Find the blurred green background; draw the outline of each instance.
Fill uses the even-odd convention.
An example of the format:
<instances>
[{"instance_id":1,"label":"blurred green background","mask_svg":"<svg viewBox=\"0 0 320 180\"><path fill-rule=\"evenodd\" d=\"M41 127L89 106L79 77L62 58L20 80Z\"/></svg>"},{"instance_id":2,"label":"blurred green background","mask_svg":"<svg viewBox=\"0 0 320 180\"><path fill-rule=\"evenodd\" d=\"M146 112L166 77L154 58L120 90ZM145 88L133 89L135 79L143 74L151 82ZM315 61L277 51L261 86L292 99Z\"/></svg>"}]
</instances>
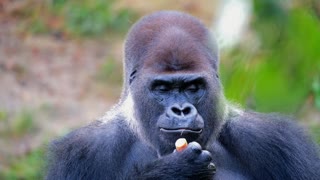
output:
<instances>
[{"instance_id":1,"label":"blurred green background","mask_svg":"<svg viewBox=\"0 0 320 180\"><path fill-rule=\"evenodd\" d=\"M73 129L84 125L103 115L119 98L122 82L122 47L127 30L139 17L157 10L170 9L183 11L192 14L202 20L214 32L216 28L215 22L219 20L223 4L231 0L212 1L208 0L199 1L185 0L144 1L140 0L23 0L1 0L0 5L0 165L0 179L43 179L46 163L45 158L47 143L56 137L61 136ZM251 7L250 15L247 19L248 23L240 38L234 45L221 48L221 63L220 72L226 96L230 101L243 107L263 112L278 112L291 116L297 117L299 123L309 129L313 138L320 144L320 0L287 0L283 1L273 0L246 1Z\"/></svg>"}]
</instances>

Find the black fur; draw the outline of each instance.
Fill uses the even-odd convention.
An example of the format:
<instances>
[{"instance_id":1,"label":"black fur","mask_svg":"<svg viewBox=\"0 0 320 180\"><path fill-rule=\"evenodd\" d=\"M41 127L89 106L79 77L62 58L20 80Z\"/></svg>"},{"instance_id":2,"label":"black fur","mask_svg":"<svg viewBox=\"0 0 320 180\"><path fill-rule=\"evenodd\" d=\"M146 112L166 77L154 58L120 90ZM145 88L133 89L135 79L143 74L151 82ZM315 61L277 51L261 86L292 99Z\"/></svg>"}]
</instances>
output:
<instances>
[{"instance_id":1,"label":"black fur","mask_svg":"<svg viewBox=\"0 0 320 180\"><path fill-rule=\"evenodd\" d=\"M162 11L143 18L133 26L128 35L125 47L125 77L123 93L119 103L101 119L85 127L75 130L66 136L51 143L49 152L50 164L47 179L177 179L271 179L313 180L320 179L320 161L318 148L301 129L290 119L274 114L263 114L245 111L234 108L225 101L218 75L218 52L206 28L194 17L182 13L169 11ZM174 142L178 137L185 137L189 142L188 148L180 152L175 151ZM212 162L217 168L212 168Z\"/></svg>"}]
</instances>

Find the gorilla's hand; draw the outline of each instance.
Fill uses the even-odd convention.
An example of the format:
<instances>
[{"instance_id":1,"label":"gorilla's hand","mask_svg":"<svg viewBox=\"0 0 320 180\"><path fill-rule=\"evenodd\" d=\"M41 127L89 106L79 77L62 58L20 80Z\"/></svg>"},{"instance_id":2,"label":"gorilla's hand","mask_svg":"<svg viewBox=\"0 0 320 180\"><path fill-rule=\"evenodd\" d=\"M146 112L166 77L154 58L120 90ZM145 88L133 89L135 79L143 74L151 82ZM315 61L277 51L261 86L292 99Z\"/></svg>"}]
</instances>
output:
<instances>
[{"instance_id":1,"label":"gorilla's hand","mask_svg":"<svg viewBox=\"0 0 320 180\"><path fill-rule=\"evenodd\" d=\"M172 168L176 168L176 172L181 172L181 177L196 178L196 179L203 178L201 179L211 178L212 180L212 175L214 174L216 170L214 164L210 161L212 161L212 157L210 152L206 150L202 150L201 145L196 142L191 142L187 147L187 148L180 152L175 152L170 155L166 157L170 162L172 164Z\"/></svg>"},{"instance_id":2,"label":"gorilla's hand","mask_svg":"<svg viewBox=\"0 0 320 180\"><path fill-rule=\"evenodd\" d=\"M141 167L139 172L137 172L138 179L212 179L215 172L215 166L211 161L212 157L210 152L206 150L202 150L201 146L196 142L191 142L185 149L179 152L176 151L168 155L162 157L144 167Z\"/></svg>"}]
</instances>

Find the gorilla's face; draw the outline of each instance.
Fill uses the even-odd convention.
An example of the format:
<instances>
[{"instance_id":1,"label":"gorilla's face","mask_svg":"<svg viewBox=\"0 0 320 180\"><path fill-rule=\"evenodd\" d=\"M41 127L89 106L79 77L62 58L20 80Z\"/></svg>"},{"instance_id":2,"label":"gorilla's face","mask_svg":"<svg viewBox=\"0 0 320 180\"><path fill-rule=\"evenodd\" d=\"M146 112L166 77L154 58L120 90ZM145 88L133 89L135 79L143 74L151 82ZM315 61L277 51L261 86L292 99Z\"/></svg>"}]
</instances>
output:
<instances>
[{"instance_id":1,"label":"gorilla's face","mask_svg":"<svg viewBox=\"0 0 320 180\"><path fill-rule=\"evenodd\" d=\"M186 138L188 142L196 141L204 147L217 131L221 123L224 109L223 97L219 80L217 76L218 56L215 51L208 46L210 39L206 30L203 25L195 19L191 17L181 19L179 14L175 16L162 18L156 16L152 17L147 20L142 20L131 30L126 43L126 66L128 78L126 82L133 99L134 105L134 115L138 125L138 130L143 139L147 139L158 151L161 155L171 153L174 149L174 144L177 139L181 137Z\"/></svg>"},{"instance_id":2,"label":"gorilla's face","mask_svg":"<svg viewBox=\"0 0 320 180\"><path fill-rule=\"evenodd\" d=\"M206 88L207 84L204 77L198 75L186 74L178 74L174 75L160 75L150 79L148 86L150 97L156 101L157 106L162 107L162 112L155 125L159 134L159 137L162 142L172 143L180 137L186 138L189 142L197 140L200 136L204 128L204 120L197 108L202 101L201 100L207 92Z\"/></svg>"},{"instance_id":3,"label":"gorilla's face","mask_svg":"<svg viewBox=\"0 0 320 180\"><path fill-rule=\"evenodd\" d=\"M154 63L144 66L131 86L131 90L135 106L135 113L136 119L139 123L141 133L148 139L161 155L169 153L174 150L174 144L177 139L182 137L186 138L188 142L196 141L204 147L208 141L219 127L222 112L219 106L221 94L220 93L220 83L216 75L215 70L208 68L205 62L189 63L180 63L185 61L154 61Z\"/></svg>"}]
</instances>

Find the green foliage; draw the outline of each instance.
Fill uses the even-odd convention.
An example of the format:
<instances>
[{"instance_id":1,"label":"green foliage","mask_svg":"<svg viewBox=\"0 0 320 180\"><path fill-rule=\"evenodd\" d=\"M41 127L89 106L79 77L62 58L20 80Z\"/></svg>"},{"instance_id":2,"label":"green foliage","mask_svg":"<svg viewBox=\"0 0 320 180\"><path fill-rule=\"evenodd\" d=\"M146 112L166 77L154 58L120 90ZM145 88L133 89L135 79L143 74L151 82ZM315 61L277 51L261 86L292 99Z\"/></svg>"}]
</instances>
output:
<instances>
[{"instance_id":1,"label":"green foliage","mask_svg":"<svg viewBox=\"0 0 320 180\"><path fill-rule=\"evenodd\" d=\"M312 86L312 90L314 94L315 98L315 105L319 110L320 108L320 79L318 75L316 78L315 76Z\"/></svg>"},{"instance_id":2,"label":"green foliage","mask_svg":"<svg viewBox=\"0 0 320 180\"><path fill-rule=\"evenodd\" d=\"M94 0L72 1L56 0L53 5L58 11L62 8L61 13L65 18L65 25L67 29L72 33L78 35L100 35L107 31L125 31L129 26L129 21L130 17L134 16L131 10L126 9L122 9L115 11L113 7L113 0Z\"/></svg>"},{"instance_id":3,"label":"green foliage","mask_svg":"<svg viewBox=\"0 0 320 180\"><path fill-rule=\"evenodd\" d=\"M32 25L28 27L28 29L31 33L36 34L41 34L45 33L49 31L48 27L44 24L44 21L40 19L35 18L33 19L32 19L30 23Z\"/></svg>"},{"instance_id":4,"label":"green foliage","mask_svg":"<svg viewBox=\"0 0 320 180\"><path fill-rule=\"evenodd\" d=\"M35 128L34 123L34 119L33 115L31 111L23 110L20 114L16 115L18 116L14 119L11 131L12 134L21 135L26 133L29 132Z\"/></svg>"},{"instance_id":5,"label":"green foliage","mask_svg":"<svg viewBox=\"0 0 320 180\"><path fill-rule=\"evenodd\" d=\"M2 121L6 121L8 116L6 111L0 110L0 123Z\"/></svg>"},{"instance_id":6,"label":"green foliage","mask_svg":"<svg viewBox=\"0 0 320 180\"><path fill-rule=\"evenodd\" d=\"M9 115L6 111L0 111L0 136L2 136L11 139L9 138L21 137L29 133L33 133L33 131L37 129L37 124L35 123L35 119L34 112L29 109L24 109L22 110L17 112L13 115Z\"/></svg>"},{"instance_id":7,"label":"green foliage","mask_svg":"<svg viewBox=\"0 0 320 180\"><path fill-rule=\"evenodd\" d=\"M222 68L223 76L227 76L222 80L225 87L227 97L248 107L264 112L279 111L288 113L297 112L303 102L311 91L314 93L317 102L319 98L317 87L317 82L315 77L319 77L320 73L320 56L319 52L320 46L320 25L319 21L309 9L302 7L298 7L288 10L282 7L279 1L274 1L263 0L261 1L255 1L255 19L252 24L261 42L260 51L254 52L240 47L224 57Z\"/></svg>"},{"instance_id":8,"label":"green foliage","mask_svg":"<svg viewBox=\"0 0 320 180\"><path fill-rule=\"evenodd\" d=\"M96 77L99 81L103 81L104 83L109 84L118 85L122 83L122 63L110 57L100 66L100 69L97 74Z\"/></svg>"},{"instance_id":9,"label":"green foliage","mask_svg":"<svg viewBox=\"0 0 320 180\"><path fill-rule=\"evenodd\" d=\"M52 0L51 3L51 8L55 10L56 11L58 11L62 9L65 4L65 2L66 4L68 0Z\"/></svg>"},{"instance_id":10,"label":"green foliage","mask_svg":"<svg viewBox=\"0 0 320 180\"><path fill-rule=\"evenodd\" d=\"M254 18L255 18L252 24L256 31L255 31L259 36L263 42L261 46L266 46L270 48L276 43L280 41L284 36L284 31L286 27L288 19L289 14L286 9L285 10L283 3L286 1L272 0L254 0L253 2Z\"/></svg>"},{"instance_id":11,"label":"green foliage","mask_svg":"<svg viewBox=\"0 0 320 180\"><path fill-rule=\"evenodd\" d=\"M12 162L8 168L3 169L0 173L0 179L14 180L17 179L31 180L38 179L43 179L44 173L45 173L44 169L45 165L45 151L42 149L37 149L27 154L26 156L18 158L14 158Z\"/></svg>"},{"instance_id":12,"label":"green foliage","mask_svg":"<svg viewBox=\"0 0 320 180\"><path fill-rule=\"evenodd\" d=\"M130 26L129 20L135 19L135 15L130 9L115 9L114 0L80 0L82 1L74 0L54 0L50 1L47 1L25 8L23 14L31 14L25 27L31 32L36 34L50 32L60 31L67 34L78 36L99 36L109 31L116 32L125 32ZM59 21L59 25L55 24Z\"/></svg>"}]
</instances>

